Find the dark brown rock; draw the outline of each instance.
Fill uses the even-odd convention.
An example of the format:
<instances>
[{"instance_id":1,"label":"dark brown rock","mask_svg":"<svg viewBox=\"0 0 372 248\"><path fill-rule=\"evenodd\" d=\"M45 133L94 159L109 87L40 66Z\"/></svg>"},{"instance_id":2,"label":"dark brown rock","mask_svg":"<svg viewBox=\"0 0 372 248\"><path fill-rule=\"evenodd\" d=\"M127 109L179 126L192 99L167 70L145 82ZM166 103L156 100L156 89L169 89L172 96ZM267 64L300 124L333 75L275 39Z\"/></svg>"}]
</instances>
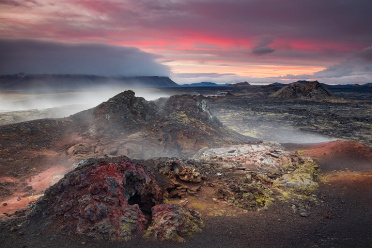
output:
<instances>
[{"instance_id":1,"label":"dark brown rock","mask_svg":"<svg viewBox=\"0 0 372 248\"><path fill-rule=\"evenodd\" d=\"M309 81L307 82L299 82L291 84L280 89L276 92L270 95L269 97L276 98L289 98L294 99L294 98L317 99L323 99L333 97L333 94L323 86L317 81Z\"/></svg>"},{"instance_id":2,"label":"dark brown rock","mask_svg":"<svg viewBox=\"0 0 372 248\"><path fill-rule=\"evenodd\" d=\"M191 236L196 233L200 232L204 226L204 224L200 214L197 212L183 207L177 204L161 204L153 207L152 212L153 213L151 225L146 232L145 236L160 240L170 240L184 242L185 238Z\"/></svg>"}]
</instances>

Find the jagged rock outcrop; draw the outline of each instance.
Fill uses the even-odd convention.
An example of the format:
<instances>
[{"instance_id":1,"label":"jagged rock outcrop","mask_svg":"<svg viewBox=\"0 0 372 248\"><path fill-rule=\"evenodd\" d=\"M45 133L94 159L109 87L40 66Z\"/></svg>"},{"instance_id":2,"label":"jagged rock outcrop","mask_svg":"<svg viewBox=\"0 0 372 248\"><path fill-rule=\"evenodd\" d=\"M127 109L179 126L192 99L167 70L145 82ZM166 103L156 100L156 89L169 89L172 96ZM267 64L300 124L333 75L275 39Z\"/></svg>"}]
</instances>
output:
<instances>
[{"instance_id":1,"label":"jagged rock outcrop","mask_svg":"<svg viewBox=\"0 0 372 248\"><path fill-rule=\"evenodd\" d=\"M220 142L224 142L240 140L244 140L245 138L237 133L224 127L220 121L215 117L211 113L207 106L203 96L180 95L176 95L170 97L163 107L159 112L155 126L171 140L167 143L173 143L178 150L185 154L191 155L191 154L204 147Z\"/></svg>"},{"instance_id":2,"label":"jagged rock outcrop","mask_svg":"<svg viewBox=\"0 0 372 248\"><path fill-rule=\"evenodd\" d=\"M176 158L163 157L159 158L155 158L147 160L140 160L139 163L146 165L147 168L152 168L156 177L158 183L164 193L164 198L181 198L197 194L206 180L205 174L203 169L203 165L199 162L194 160L184 160Z\"/></svg>"},{"instance_id":3,"label":"jagged rock outcrop","mask_svg":"<svg viewBox=\"0 0 372 248\"><path fill-rule=\"evenodd\" d=\"M146 172L142 166L133 162L125 157L108 159L95 159L83 160L76 169L69 173L56 184L46 190L45 195L39 199L29 217L31 221L39 223L41 228L47 228L65 233L91 236L98 239L127 240L140 233L146 229L148 221L145 216L151 213L151 208L157 204L162 202L162 194L153 177Z\"/></svg>"},{"instance_id":4,"label":"jagged rock outcrop","mask_svg":"<svg viewBox=\"0 0 372 248\"><path fill-rule=\"evenodd\" d=\"M294 205L299 212L305 212L316 198L315 194L318 188L316 177L319 167L311 158L305 157L297 153L288 151L278 144L274 143L263 143L259 144L252 144L225 146L218 148L203 148L191 159L169 158L157 158L138 161L154 171L155 177L167 200L174 203L181 198L186 207L195 206L202 209L208 208L205 203L195 204L199 197L208 195L209 201L225 203L232 206L247 210L254 210L266 208L277 201L288 202ZM191 202L189 206L187 202Z\"/></svg>"},{"instance_id":5,"label":"jagged rock outcrop","mask_svg":"<svg viewBox=\"0 0 372 248\"><path fill-rule=\"evenodd\" d=\"M90 159L81 161L76 169L68 173L57 183L46 190L45 195L38 200L27 218L30 225L36 225L42 230L60 233L91 237L98 239L126 241L138 235L144 235L153 239L183 241L187 237L201 231L204 225L201 215L197 212L176 204L163 204L163 193L151 172L143 166L125 157L101 159Z\"/></svg>"},{"instance_id":6,"label":"jagged rock outcrop","mask_svg":"<svg viewBox=\"0 0 372 248\"><path fill-rule=\"evenodd\" d=\"M287 201L293 201L293 204L303 207L305 202L311 202L314 197L311 193L317 190L318 185L315 181L315 177L319 166L311 159L292 152L287 151L277 144L273 143L267 143L259 145L241 145L217 148L205 149L199 151L195 158L204 163L214 164L216 166L220 166L219 172L220 178L223 182L218 183L218 180L214 180L218 199L232 203L236 206L247 209L254 209L266 207L276 200Z\"/></svg>"},{"instance_id":7,"label":"jagged rock outcrop","mask_svg":"<svg viewBox=\"0 0 372 248\"><path fill-rule=\"evenodd\" d=\"M295 99L300 98L309 99L313 99L317 100L330 98L334 95L317 81L308 81L306 82L300 82L294 83L280 89L276 92L270 95L269 97L276 98L284 98Z\"/></svg>"},{"instance_id":8,"label":"jagged rock outcrop","mask_svg":"<svg viewBox=\"0 0 372 248\"><path fill-rule=\"evenodd\" d=\"M94 140L99 140L104 142L104 148L97 147L97 153L101 156L107 154L116 156L119 155L126 155L136 158L147 158L157 156L191 155L203 147L213 144L246 140L246 137L224 127L218 119L213 116L206 105L206 102L203 96L183 95L178 95L172 96L168 99L154 102L150 102L140 97L136 97L134 91L125 91L92 109L70 116L74 123L83 135Z\"/></svg>"},{"instance_id":9,"label":"jagged rock outcrop","mask_svg":"<svg viewBox=\"0 0 372 248\"><path fill-rule=\"evenodd\" d=\"M143 97L135 97L135 93L129 90L121 93L111 98L106 102L102 103L94 108L72 116L73 119L78 119L86 123L88 122L88 131L91 136L126 136L136 132L148 126L155 120L158 109L154 103L146 101Z\"/></svg>"}]
</instances>

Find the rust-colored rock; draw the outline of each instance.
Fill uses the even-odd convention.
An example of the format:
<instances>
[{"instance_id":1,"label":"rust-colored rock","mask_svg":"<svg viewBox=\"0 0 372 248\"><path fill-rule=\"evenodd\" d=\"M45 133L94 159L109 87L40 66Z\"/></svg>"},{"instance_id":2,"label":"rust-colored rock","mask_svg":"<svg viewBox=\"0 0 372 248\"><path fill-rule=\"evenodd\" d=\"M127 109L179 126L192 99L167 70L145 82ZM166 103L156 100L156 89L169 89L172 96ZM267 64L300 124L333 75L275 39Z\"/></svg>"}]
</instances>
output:
<instances>
[{"instance_id":1,"label":"rust-colored rock","mask_svg":"<svg viewBox=\"0 0 372 248\"><path fill-rule=\"evenodd\" d=\"M154 179L141 166L124 157L108 159L90 159L82 161L76 169L68 174L56 184L46 190L45 196L38 200L35 207L30 215L31 220L40 223L41 228L50 228L54 230L81 235L91 236L98 239L110 239L127 240L146 229L147 223L146 215L150 213L153 206L162 201L162 194Z\"/></svg>"}]
</instances>

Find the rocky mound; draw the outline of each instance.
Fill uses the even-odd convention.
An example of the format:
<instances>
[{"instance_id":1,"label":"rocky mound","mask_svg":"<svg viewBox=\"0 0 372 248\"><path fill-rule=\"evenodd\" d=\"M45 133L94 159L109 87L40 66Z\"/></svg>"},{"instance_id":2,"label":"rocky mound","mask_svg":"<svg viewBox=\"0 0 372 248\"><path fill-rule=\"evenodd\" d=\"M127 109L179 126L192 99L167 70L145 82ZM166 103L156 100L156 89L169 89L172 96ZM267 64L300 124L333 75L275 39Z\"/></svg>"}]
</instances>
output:
<instances>
[{"instance_id":1,"label":"rocky mound","mask_svg":"<svg viewBox=\"0 0 372 248\"><path fill-rule=\"evenodd\" d=\"M278 144L265 143L258 145L241 145L227 146L218 148L202 149L191 159L161 158L139 161L155 171L157 180L164 193L165 197L169 200L176 199L189 199L190 203L187 207L195 207L204 209L210 208L197 200L203 197L204 192L209 192L206 198L207 205L211 202L220 202L240 209L255 210L266 208L277 201L288 202L293 205L293 210L303 216L307 216L310 206L315 201L318 184L315 179L318 172L318 165L311 159L286 150ZM209 215L215 211L213 207L203 214Z\"/></svg>"},{"instance_id":2,"label":"rocky mound","mask_svg":"<svg viewBox=\"0 0 372 248\"><path fill-rule=\"evenodd\" d=\"M92 236L100 239L104 238L128 240L134 235L145 230L147 223L146 214L150 213L153 206L162 201L162 194L156 183L152 177L146 173L142 167L123 157L114 159L92 159L82 161L76 169L68 174L56 184L51 187L45 192L45 196L38 200L35 207L30 215L31 220L39 222L42 228L51 228L62 232Z\"/></svg>"},{"instance_id":3,"label":"rocky mound","mask_svg":"<svg viewBox=\"0 0 372 248\"><path fill-rule=\"evenodd\" d=\"M129 90L121 93L111 98L106 102L102 103L96 107L71 116L72 119L76 120L80 123L84 123L82 131L86 132L90 135L95 137L110 136L128 136L129 134L137 132L151 124L155 120L158 109L154 103L146 101L143 97L135 97L135 93Z\"/></svg>"},{"instance_id":4,"label":"rocky mound","mask_svg":"<svg viewBox=\"0 0 372 248\"><path fill-rule=\"evenodd\" d=\"M213 144L247 140L247 138L223 126L221 122L215 117L211 113L206 104L206 102L203 96L176 95L170 97L158 114L158 117L155 125L162 134L168 141L168 145L171 144L184 154L191 155L202 148Z\"/></svg>"},{"instance_id":5,"label":"rocky mound","mask_svg":"<svg viewBox=\"0 0 372 248\"><path fill-rule=\"evenodd\" d=\"M279 98L296 99L300 98L307 99L313 99L318 100L333 97L333 94L323 86L317 81L309 81L305 82L300 82L294 83L280 89L276 92L270 95L269 97L274 98Z\"/></svg>"},{"instance_id":6,"label":"rocky mound","mask_svg":"<svg viewBox=\"0 0 372 248\"><path fill-rule=\"evenodd\" d=\"M133 162L124 156L110 159L90 159L82 161L75 170L67 174L58 183L47 189L44 196L38 200L29 217L31 223L37 223L41 229L47 229L57 232L87 236L99 239L122 240L126 241L137 235L142 234L150 225L147 235L164 240L179 240L201 230L203 224L200 214L177 205L156 205L163 201L162 193L155 180L142 166Z\"/></svg>"},{"instance_id":7,"label":"rocky mound","mask_svg":"<svg viewBox=\"0 0 372 248\"><path fill-rule=\"evenodd\" d=\"M226 147L206 149L201 150L195 157L204 163L212 163L220 167L217 180L214 180L218 199L229 202L241 208L248 209L254 209L267 207L275 201L292 201L295 211L299 211L300 215L305 215L308 207L315 198L313 194L317 189L319 185L314 181L318 170L318 165L310 158L285 150L280 145L267 143L260 145L241 145Z\"/></svg>"},{"instance_id":8,"label":"rocky mound","mask_svg":"<svg viewBox=\"0 0 372 248\"><path fill-rule=\"evenodd\" d=\"M63 160L66 153L70 160L77 162L84 158L125 155L135 158L148 158L158 156L175 156L192 155L201 148L208 145L216 145L228 142L244 142L246 137L230 130L223 126L209 111L203 97L187 95L175 96L155 102L150 102L140 97L136 97L134 91L125 91L92 109L80 112L70 117L61 119L44 119L0 126L0 168L23 167L27 164L38 168L42 160L48 160L51 155L58 153ZM53 164L48 161L49 165Z\"/></svg>"},{"instance_id":9,"label":"rocky mound","mask_svg":"<svg viewBox=\"0 0 372 248\"><path fill-rule=\"evenodd\" d=\"M177 204L161 204L153 207L152 210L153 215L152 218L152 224L146 232L145 237L149 237L154 239L163 240L173 240L182 242L186 240L184 237L189 237L196 233L201 231L204 226L201 216L198 212L188 209Z\"/></svg>"},{"instance_id":10,"label":"rocky mound","mask_svg":"<svg viewBox=\"0 0 372 248\"><path fill-rule=\"evenodd\" d=\"M102 156L109 154L116 156L119 155L127 155L134 158L146 158L158 156L168 156L191 155L203 147L213 144L247 140L247 138L235 132L228 129L221 124L218 119L213 116L207 107L203 96L181 95L172 96L167 100L163 100L155 102L149 102L142 98L136 97L134 91L126 91L101 104L95 108L76 114L71 117L76 127L82 135L92 140L96 143L97 139L105 145L94 148L85 148L91 152L86 152L87 157L92 156ZM79 160L85 156L78 156ZM86 147L86 144L79 145ZM94 149L95 153L91 154Z\"/></svg>"}]
</instances>

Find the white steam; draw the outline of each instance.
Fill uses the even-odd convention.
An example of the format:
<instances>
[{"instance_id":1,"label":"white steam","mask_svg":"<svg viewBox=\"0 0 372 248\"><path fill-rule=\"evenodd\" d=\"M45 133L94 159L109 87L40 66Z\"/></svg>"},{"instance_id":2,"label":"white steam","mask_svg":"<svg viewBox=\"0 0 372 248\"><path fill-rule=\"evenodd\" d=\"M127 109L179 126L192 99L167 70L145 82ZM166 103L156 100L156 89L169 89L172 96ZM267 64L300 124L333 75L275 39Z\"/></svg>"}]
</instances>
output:
<instances>
[{"instance_id":1,"label":"white steam","mask_svg":"<svg viewBox=\"0 0 372 248\"><path fill-rule=\"evenodd\" d=\"M43 94L34 94L30 93L24 94L19 93L19 94L0 94L0 112L6 112L35 109L44 109L60 107L64 107L71 110L69 111L63 111L66 113L57 117L65 117L80 111L94 107L125 90L124 88L110 89L106 89L102 88L90 89L80 92L51 93ZM168 97L170 96L156 89L136 89L135 92L137 97L142 97L149 101L157 99L161 97Z\"/></svg>"}]
</instances>

